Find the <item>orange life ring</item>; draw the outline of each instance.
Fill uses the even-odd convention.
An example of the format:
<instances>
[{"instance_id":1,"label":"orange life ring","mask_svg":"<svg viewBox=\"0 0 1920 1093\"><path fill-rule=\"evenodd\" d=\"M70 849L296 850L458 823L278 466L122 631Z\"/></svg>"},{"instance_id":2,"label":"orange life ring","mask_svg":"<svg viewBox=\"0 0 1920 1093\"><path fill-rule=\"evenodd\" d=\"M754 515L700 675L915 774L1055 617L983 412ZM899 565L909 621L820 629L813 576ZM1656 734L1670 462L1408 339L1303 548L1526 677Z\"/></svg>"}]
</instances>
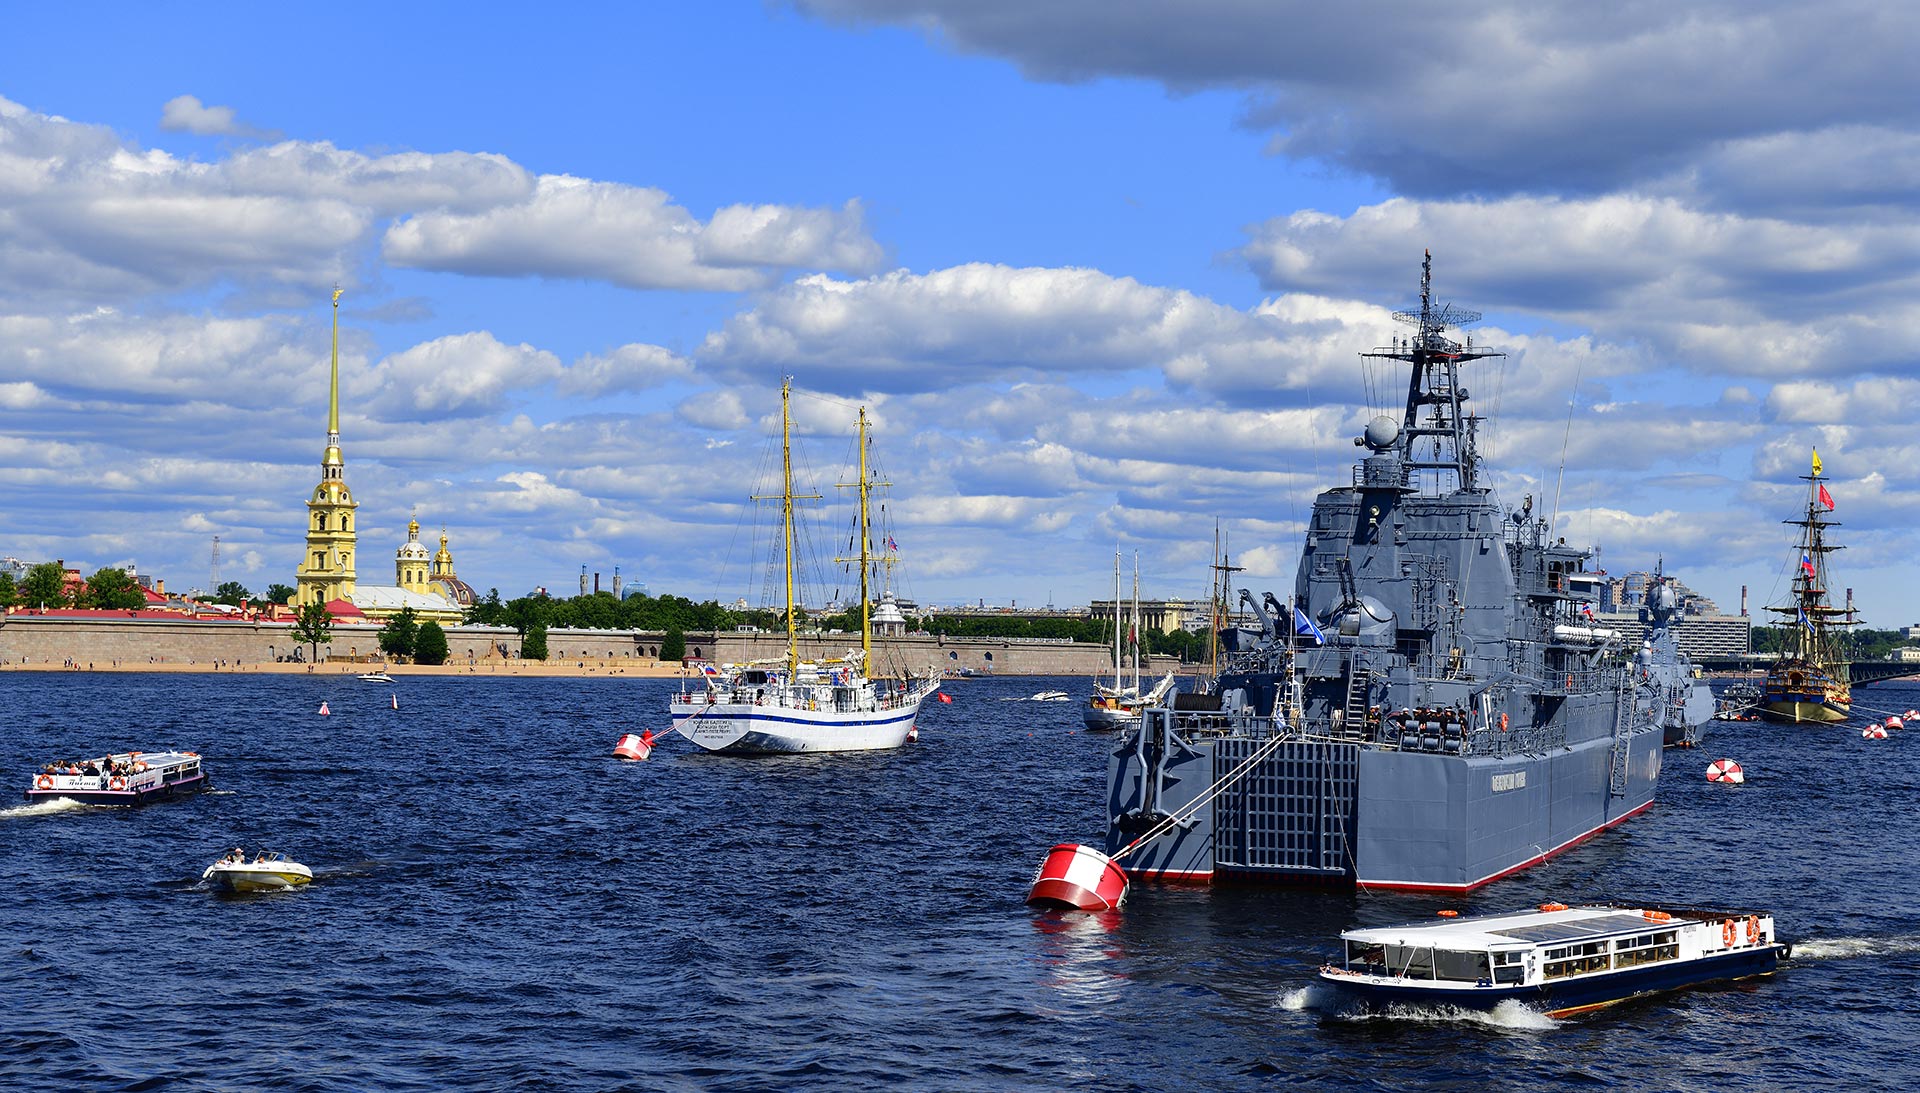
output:
<instances>
[{"instance_id":1,"label":"orange life ring","mask_svg":"<svg viewBox=\"0 0 1920 1093\"><path fill-rule=\"evenodd\" d=\"M1655 910L1643 912L1643 916L1646 920L1654 922L1664 922L1669 921L1671 917L1668 913Z\"/></svg>"},{"instance_id":2,"label":"orange life ring","mask_svg":"<svg viewBox=\"0 0 1920 1093\"><path fill-rule=\"evenodd\" d=\"M1568 910L1568 905L1556 902L1542 903L1538 909L1542 912L1553 912Z\"/></svg>"},{"instance_id":3,"label":"orange life ring","mask_svg":"<svg viewBox=\"0 0 1920 1093\"><path fill-rule=\"evenodd\" d=\"M1750 916L1747 921L1746 934L1749 943L1756 943L1759 939L1760 933L1757 916Z\"/></svg>"},{"instance_id":4,"label":"orange life ring","mask_svg":"<svg viewBox=\"0 0 1920 1093\"><path fill-rule=\"evenodd\" d=\"M1723 922L1723 945L1727 947L1734 945L1736 938L1736 929L1734 921L1730 919Z\"/></svg>"},{"instance_id":5,"label":"orange life ring","mask_svg":"<svg viewBox=\"0 0 1920 1093\"><path fill-rule=\"evenodd\" d=\"M1500 716L1500 727L1502 732L1507 731L1508 727L1508 715L1503 711Z\"/></svg>"},{"instance_id":6,"label":"orange life ring","mask_svg":"<svg viewBox=\"0 0 1920 1093\"><path fill-rule=\"evenodd\" d=\"M136 774L145 772L149 767L143 762L137 762L133 764L133 770Z\"/></svg>"},{"instance_id":7,"label":"orange life ring","mask_svg":"<svg viewBox=\"0 0 1920 1093\"><path fill-rule=\"evenodd\" d=\"M115 791L125 791L128 782L124 776L115 775L110 778L108 782L108 789Z\"/></svg>"},{"instance_id":8,"label":"orange life ring","mask_svg":"<svg viewBox=\"0 0 1920 1093\"><path fill-rule=\"evenodd\" d=\"M37 789L45 790L53 788L53 779L50 774L42 773L35 779L35 785Z\"/></svg>"},{"instance_id":9,"label":"orange life ring","mask_svg":"<svg viewBox=\"0 0 1920 1093\"><path fill-rule=\"evenodd\" d=\"M1437 912L1438 917L1447 918L1453 918L1458 916L1459 912L1451 909L1444 909Z\"/></svg>"}]
</instances>

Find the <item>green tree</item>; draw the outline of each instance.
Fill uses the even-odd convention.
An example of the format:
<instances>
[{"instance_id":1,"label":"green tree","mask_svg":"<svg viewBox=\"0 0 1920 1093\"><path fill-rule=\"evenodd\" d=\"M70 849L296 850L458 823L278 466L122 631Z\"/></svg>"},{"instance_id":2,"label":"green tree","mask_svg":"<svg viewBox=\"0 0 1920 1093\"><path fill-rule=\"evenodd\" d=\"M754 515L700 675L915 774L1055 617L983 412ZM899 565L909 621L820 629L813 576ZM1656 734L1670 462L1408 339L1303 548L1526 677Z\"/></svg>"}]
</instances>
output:
<instances>
[{"instance_id":1,"label":"green tree","mask_svg":"<svg viewBox=\"0 0 1920 1093\"><path fill-rule=\"evenodd\" d=\"M64 569L57 561L35 564L28 571L19 586L19 597L22 604L31 607L65 607L69 602L64 590Z\"/></svg>"},{"instance_id":2,"label":"green tree","mask_svg":"<svg viewBox=\"0 0 1920 1093\"><path fill-rule=\"evenodd\" d=\"M312 662L318 662L318 643L330 641L332 636L330 626L334 618L322 603L314 602L301 606L290 634L297 643L309 643L312 648Z\"/></svg>"},{"instance_id":3,"label":"green tree","mask_svg":"<svg viewBox=\"0 0 1920 1093\"><path fill-rule=\"evenodd\" d=\"M219 585L215 591L213 598L213 602L237 607L244 601L252 600L253 596L251 591L238 581L227 581Z\"/></svg>"},{"instance_id":4,"label":"green tree","mask_svg":"<svg viewBox=\"0 0 1920 1093\"><path fill-rule=\"evenodd\" d=\"M0 611L12 606L18 601L18 590L14 579L11 573L0 573Z\"/></svg>"},{"instance_id":5,"label":"green tree","mask_svg":"<svg viewBox=\"0 0 1920 1093\"><path fill-rule=\"evenodd\" d=\"M448 658L449 650L446 634L438 622L430 620L420 625L414 644L414 656L417 664L436 665L444 664Z\"/></svg>"},{"instance_id":6,"label":"green tree","mask_svg":"<svg viewBox=\"0 0 1920 1093\"><path fill-rule=\"evenodd\" d=\"M464 621L469 624L491 626L498 626L505 623L505 608L501 600L499 590L491 587L486 596L475 603L468 609Z\"/></svg>"},{"instance_id":7,"label":"green tree","mask_svg":"<svg viewBox=\"0 0 1920 1093\"><path fill-rule=\"evenodd\" d=\"M686 655L686 645L683 632L676 627L668 629L660 648L658 659L662 661L679 661L684 659Z\"/></svg>"},{"instance_id":8,"label":"green tree","mask_svg":"<svg viewBox=\"0 0 1920 1093\"><path fill-rule=\"evenodd\" d=\"M297 591L295 587L279 583L274 583L269 585L265 594L267 601L276 604L287 604Z\"/></svg>"},{"instance_id":9,"label":"green tree","mask_svg":"<svg viewBox=\"0 0 1920 1093\"><path fill-rule=\"evenodd\" d=\"M522 658L545 661L548 657L547 640L547 628L544 623L534 622L527 627L522 643L521 654Z\"/></svg>"},{"instance_id":10,"label":"green tree","mask_svg":"<svg viewBox=\"0 0 1920 1093\"><path fill-rule=\"evenodd\" d=\"M382 652L390 656L408 656L414 652L418 635L417 613L410 607L404 607L400 612L388 620L379 633L379 644Z\"/></svg>"},{"instance_id":11,"label":"green tree","mask_svg":"<svg viewBox=\"0 0 1920 1093\"><path fill-rule=\"evenodd\" d=\"M136 609L145 605L146 600L136 581L122 569L114 567L103 567L88 578L85 587L76 598L79 606L103 609L120 610Z\"/></svg>"}]
</instances>

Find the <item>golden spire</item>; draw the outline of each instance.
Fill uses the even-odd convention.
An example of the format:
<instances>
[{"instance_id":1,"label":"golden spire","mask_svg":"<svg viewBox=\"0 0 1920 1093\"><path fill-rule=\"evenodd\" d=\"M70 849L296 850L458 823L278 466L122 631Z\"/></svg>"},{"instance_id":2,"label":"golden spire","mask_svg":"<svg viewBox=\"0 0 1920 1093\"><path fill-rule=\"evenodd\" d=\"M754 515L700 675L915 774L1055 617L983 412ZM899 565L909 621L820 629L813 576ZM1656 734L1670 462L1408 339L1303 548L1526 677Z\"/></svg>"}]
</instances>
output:
<instances>
[{"instance_id":1,"label":"golden spire","mask_svg":"<svg viewBox=\"0 0 1920 1093\"><path fill-rule=\"evenodd\" d=\"M337 437L339 430L338 365L338 303L343 290L336 284L332 296L333 319L328 432L330 438Z\"/></svg>"}]
</instances>

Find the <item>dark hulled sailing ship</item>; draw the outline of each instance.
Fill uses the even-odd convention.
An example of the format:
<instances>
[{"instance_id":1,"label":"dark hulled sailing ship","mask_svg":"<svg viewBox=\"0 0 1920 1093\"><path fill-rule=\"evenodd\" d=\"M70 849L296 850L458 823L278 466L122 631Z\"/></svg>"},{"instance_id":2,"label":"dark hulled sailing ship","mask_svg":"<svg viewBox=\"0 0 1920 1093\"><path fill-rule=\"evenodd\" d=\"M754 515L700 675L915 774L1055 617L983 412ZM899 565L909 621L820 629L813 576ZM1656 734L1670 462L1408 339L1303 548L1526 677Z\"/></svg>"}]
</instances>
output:
<instances>
[{"instance_id":1,"label":"dark hulled sailing ship","mask_svg":"<svg viewBox=\"0 0 1920 1093\"><path fill-rule=\"evenodd\" d=\"M1826 530L1840 525L1826 517L1835 507L1825 486L1817 450L1812 457L1811 473L1801 479L1810 483L1805 518L1784 522L1801 528L1791 598L1785 605L1766 608L1787 620L1792 642L1763 679L1757 710L1765 720L1786 723L1828 723L1844 721L1850 716L1851 696L1849 666L1837 635L1857 623L1851 604L1835 608L1830 602L1828 555L1845 547L1826 542Z\"/></svg>"},{"instance_id":2,"label":"dark hulled sailing ship","mask_svg":"<svg viewBox=\"0 0 1920 1093\"><path fill-rule=\"evenodd\" d=\"M1446 333L1480 316L1432 301L1430 254L1423 268L1419 309L1397 316L1418 329L1412 337L1362 355L1410 368L1402 414L1374 417L1356 443L1365 448L1349 482L1324 491L1315 502L1290 604L1244 592L1260 630L1229 630L1227 659L1205 694L1176 694L1171 707L1150 709L1110 754L1107 849L1132 876L1184 881L1262 880L1442 891L1467 890L1552 855L1650 806L1661 764L1662 728L1644 707L1615 632L1584 625L1575 584L1590 554L1556 539L1528 501L1509 511L1484 483L1462 365L1501 354L1456 341Z\"/></svg>"}]
</instances>

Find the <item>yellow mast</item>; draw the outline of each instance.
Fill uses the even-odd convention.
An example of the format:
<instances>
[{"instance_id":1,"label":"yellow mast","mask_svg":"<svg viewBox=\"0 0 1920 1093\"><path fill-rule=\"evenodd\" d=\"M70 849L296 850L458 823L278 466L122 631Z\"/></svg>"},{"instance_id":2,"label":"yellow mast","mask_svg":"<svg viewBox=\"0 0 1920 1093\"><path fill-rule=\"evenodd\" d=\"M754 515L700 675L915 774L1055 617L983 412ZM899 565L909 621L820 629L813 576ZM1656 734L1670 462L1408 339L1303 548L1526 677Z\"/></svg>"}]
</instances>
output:
<instances>
[{"instance_id":1,"label":"yellow mast","mask_svg":"<svg viewBox=\"0 0 1920 1093\"><path fill-rule=\"evenodd\" d=\"M785 557L786 613L788 640L788 661L789 683L797 681L798 671L797 638L794 597L794 499L791 460L790 429L790 399L791 377L783 378L782 395L783 529Z\"/></svg>"},{"instance_id":2,"label":"yellow mast","mask_svg":"<svg viewBox=\"0 0 1920 1093\"><path fill-rule=\"evenodd\" d=\"M867 420L864 406L859 409L857 430L859 449L858 478L860 534L860 586L863 650L863 674L871 675L872 670L872 640L869 586L870 544L869 488L867 465Z\"/></svg>"}]
</instances>

